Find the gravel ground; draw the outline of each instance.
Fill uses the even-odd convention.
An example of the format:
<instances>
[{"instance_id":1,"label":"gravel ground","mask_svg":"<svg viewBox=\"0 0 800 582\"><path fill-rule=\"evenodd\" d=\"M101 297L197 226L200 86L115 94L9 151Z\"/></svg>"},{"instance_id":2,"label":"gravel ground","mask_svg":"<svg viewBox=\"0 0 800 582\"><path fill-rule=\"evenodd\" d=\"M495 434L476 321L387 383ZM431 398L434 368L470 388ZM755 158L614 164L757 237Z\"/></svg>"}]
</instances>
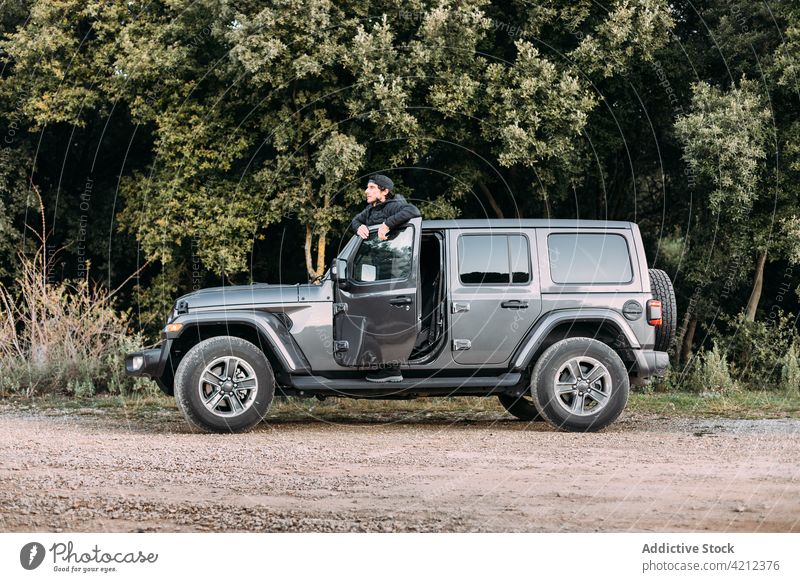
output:
<instances>
[{"instance_id":1,"label":"gravel ground","mask_svg":"<svg viewBox=\"0 0 800 582\"><path fill-rule=\"evenodd\" d=\"M800 532L800 420L708 420L629 415L598 434L557 433L543 424L514 421L501 414L410 416L402 413L374 416L352 414L335 420L276 416L250 433L238 435L191 434L175 409L161 411L146 418L120 416L99 411L39 412L0 407L0 531L112 532L157 531L410 531L417 532L504 531L552 532L633 531Z\"/></svg>"}]
</instances>

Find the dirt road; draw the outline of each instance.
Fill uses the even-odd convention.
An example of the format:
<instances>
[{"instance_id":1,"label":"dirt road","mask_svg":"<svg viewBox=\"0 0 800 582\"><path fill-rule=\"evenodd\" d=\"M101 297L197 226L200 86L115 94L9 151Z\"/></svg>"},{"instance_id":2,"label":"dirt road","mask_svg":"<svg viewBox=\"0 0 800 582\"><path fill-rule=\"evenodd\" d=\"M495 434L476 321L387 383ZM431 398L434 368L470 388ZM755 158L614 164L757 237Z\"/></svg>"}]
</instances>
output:
<instances>
[{"instance_id":1,"label":"dirt road","mask_svg":"<svg viewBox=\"0 0 800 582\"><path fill-rule=\"evenodd\" d=\"M362 415L323 419L275 417L253 432L240 435L201 435L188 433L181 417L174 408L143 419L76 413L47 414L6 408L0 412L0 531L527 531L618 531L800 532L800 420L697 420L628 415L599 435L558 433L544 425L514 421L502 413L475 415L384 415L377 419Z\"/></svg>"}]
</instances>

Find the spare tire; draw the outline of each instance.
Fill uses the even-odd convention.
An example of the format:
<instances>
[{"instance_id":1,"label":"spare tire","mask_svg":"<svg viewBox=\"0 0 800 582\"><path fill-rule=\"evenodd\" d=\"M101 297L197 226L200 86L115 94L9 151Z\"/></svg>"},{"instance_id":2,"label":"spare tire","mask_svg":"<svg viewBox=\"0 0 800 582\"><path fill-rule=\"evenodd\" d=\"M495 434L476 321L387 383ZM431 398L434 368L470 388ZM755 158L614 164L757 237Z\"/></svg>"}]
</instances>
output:
<instances>
[{"instance_id":1,"label":"spare tire","mask_svg":"<svg viewBox=\"0 0 800 582\"><path fill-rule=\"evenodd\" d=\"M677 324L677 310L674 289L671 281L668 275L665 271L657 269L650 269L649 273L651 285L651 291L654 298L660 300L662 305L662 325L655 328L655 341L654 350L665 352L669 350L675 335Z\"/></svg>"}]
</instances>

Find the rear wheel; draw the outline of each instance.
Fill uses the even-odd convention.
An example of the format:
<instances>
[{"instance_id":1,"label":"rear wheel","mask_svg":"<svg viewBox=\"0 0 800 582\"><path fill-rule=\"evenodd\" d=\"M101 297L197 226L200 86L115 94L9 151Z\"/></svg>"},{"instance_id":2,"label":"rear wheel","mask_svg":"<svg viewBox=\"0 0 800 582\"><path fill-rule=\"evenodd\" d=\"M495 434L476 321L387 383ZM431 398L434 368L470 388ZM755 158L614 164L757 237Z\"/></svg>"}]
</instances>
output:
<instances>
[{"instance_id":1,"label":"rear wheel","mask_svg":"<svg viewBox=\"0 0 800 582\"><path fill-rule=\"evenodd\" d=\"M539 421L543 420L540 415L531 397L525 394L518 396L507 394L499 394L498 399L506 410L518 419L526 421Z\"/></svg>"},{"instance_id":2,"label":"rear wheel","mask_svg":"<svg viewBox=\"0 0 800 582\"><path fill-rule=\"evenodd\" d=\"M654 350L664 352L668 351L674 338L677 324L677 310L674 289L671 281L667 273L662 270L656 269L650 269L649 271L651 286L651 291L655 299L660 300L662 305L662 325L655 328L655 341Z\"/></svg>"},{"instance_id":3,"label":"rear wheel","mask_svg":"<svg viewBox=\"0 0 800 582\"><path fill-rule=\"evenodd\" d=\"M531 391L536 408L548 423L561 430L586 432L599 430L607 426L619 417L627 402L629 391L629 380L625 366L617 353L604 343L590 338L576 337L559 341L546 350L536 363L532 375Z\"/></svg>"},{"instance_id":4,"label":"rear wheel","mask_svg":"<svg viewBox=\"0 0 800 582\"><path fill-rule=\"evenodd\" d=\"M265 416L274 396L275 379L270 364L261 350L251 343L238 337L220 336L202 341L192 348L181 361L175 376L175 393L176 403L186 419L193 427L206 432L243 432L257 425Z\"/></svg>"}]
</instances>

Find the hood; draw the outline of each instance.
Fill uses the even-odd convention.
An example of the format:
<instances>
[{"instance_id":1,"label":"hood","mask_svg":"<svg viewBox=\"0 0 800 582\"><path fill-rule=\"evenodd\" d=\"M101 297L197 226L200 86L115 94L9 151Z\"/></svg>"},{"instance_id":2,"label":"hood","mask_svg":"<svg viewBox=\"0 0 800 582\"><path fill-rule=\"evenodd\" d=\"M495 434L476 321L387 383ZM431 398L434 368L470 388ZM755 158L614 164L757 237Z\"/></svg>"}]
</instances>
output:
<instances>
[{"instance_id":1,"label":"hood","mask_svg":"<svg viewBox=\"0 0 800 582\"><path fill-rule=\"evenodd\" d=\"M184 302L190 313L193 309L214 307L231 308L246 308L252 306L267 304L285 304L314 301L331 301L331 280L324 280L321 285L307 284L284 285L276 284L264 284L240 285L206 288L184 295L177 300L176 305Z\"/></svg>"}]
</instances>

